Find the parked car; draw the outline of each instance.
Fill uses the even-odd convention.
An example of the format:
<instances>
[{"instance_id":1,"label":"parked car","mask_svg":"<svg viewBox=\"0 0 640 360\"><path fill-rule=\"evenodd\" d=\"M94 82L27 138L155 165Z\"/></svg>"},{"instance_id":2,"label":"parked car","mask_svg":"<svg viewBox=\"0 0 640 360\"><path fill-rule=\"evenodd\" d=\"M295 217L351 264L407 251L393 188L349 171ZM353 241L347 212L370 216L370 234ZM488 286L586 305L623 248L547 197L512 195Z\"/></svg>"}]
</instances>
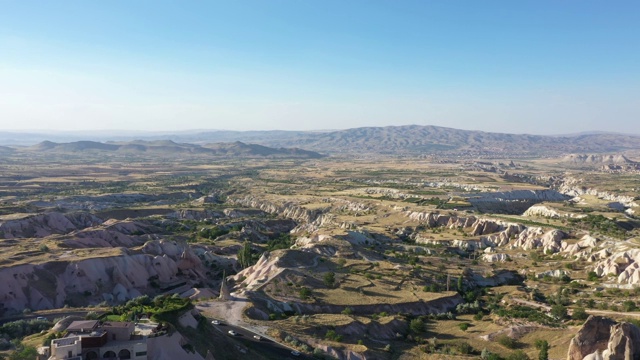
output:
<instances>
[{"instance_id":1,"label":"parked car","mask_svg":"<svg viewBox=\"0 0 640 360\"><path fill-rule=\"evenodd\" d=\"M229 329L228 334L232 336L236 336L237 334L235 331L231 330L230 330Z\"/></svg>"},{"instance_id":2,"label":"parked car","mask_svg":"<svg viewBox=\"0 0 640 360\"><path fill-rule=\"evenodd\" d=\"M261 340L261 336L257 335L254 335L253 338L259 341Z\"/></svg>"}]
</instances>

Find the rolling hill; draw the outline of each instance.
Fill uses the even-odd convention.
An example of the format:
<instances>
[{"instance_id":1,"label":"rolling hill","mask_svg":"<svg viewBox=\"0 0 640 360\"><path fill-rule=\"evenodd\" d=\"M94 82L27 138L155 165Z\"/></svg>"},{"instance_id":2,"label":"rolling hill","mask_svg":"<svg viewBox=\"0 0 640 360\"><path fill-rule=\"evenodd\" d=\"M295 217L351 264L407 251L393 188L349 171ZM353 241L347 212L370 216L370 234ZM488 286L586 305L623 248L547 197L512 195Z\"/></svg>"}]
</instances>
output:
<instances>
[{"instance_id":1,"label":"rolling hill","mask_svg":"<svg viewBox=\"0 0 640 360\"><path fill-rule=\"evenodd\" d=\"M576 135L556 136L499 133L456 129L434 126L407 125L405 126L366 127L332 131L205 131L194 133L183 133L143 136L141 140L128 139L117 142L97 142L93 141L57 142L45 141L26 149L49 152L102 151L129 154L141 154L153 152L179 154L208 154L216 156L265 156L318 157L319 153L337 155L374 155L407 156L440 154L447 155L545 157L556 157L571 154L608 154L629 151L640 151L640 136L611 133L581 133Z\"/></svg>"},{"instance_id":2,"label":"rolling hill","mask_svg":"<svg viewBox=\"0 0 640 360\"><path fill-rule=\"evenodd\" d=\"M272 148L260 145L246 144L241 142L208 144L204 146L185 143L179 143L169 140L163 140L149 141L138 140L129 142L116 142L104 143L92 141L81 141L65 143L57 143L49 141L44 141L33 146L21 149L21 151L54 154L103 154L126 155L141 155L148 154L160 156L195 155L221 157L248 157L293 158L322 158L321 154L296 148Z\"/></svg>"}]
</instances>

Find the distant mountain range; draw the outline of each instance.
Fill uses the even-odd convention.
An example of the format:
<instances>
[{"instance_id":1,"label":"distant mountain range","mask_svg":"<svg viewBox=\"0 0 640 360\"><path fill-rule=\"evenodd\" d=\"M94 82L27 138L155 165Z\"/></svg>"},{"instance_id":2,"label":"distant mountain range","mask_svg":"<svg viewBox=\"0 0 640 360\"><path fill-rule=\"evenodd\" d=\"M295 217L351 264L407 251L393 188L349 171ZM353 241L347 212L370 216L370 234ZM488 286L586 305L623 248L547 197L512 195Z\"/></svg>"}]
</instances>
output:
<instances>
[{"instance_id":1,"label":"distant mountain range","mask_svg":"<svg viewBox=\"0 0 640 360\"><path fill-rule=\"evenodd\" d=\"M125 152L130 151L144 152L162 150L197 153L204 152L215 154L233 153L246 154L270 153L264 156L274 156L286 151L300 155L312 156L299 149L326 154L371 154L404 155L441 154L505 156L554 156L573 153L611 153L632 150L640 150L640 136L611 133L585 133L563 136L552 136L517 134L510 134L463 130L433 126L406 125L408 126L367 127L333 131L312 132L306 131L222 131L184 132L173 134L150 134L146 137L138 133L135 135L145 141L134 141L125 134L119 137L110 134L108 138L99 138L104 142L92 145L92 150ZM89 146L86 141L74 141L63 144L57 144L45 141L31 148L46 151L53 149L72 151ZM0 133L0 143L8 144L7 133ZM23 144L29 134L21 134L19 139ZM32 135L32 140L44 135ZM223 142L227 145L211 144Z\"/></svg>"},{"instance_id":2,"label":"distant mountain range","mask_svg":"<svg viewBox=\"0 0 640 360\"><path fill-rule=\"evenodd\" d=\"M640 149L640 136L603 133L578 135L565 137L518 134L509 134L462 130L442 127L409 125L409 126L370 127L325 132L207 132L180 138L180 140L191 142L230 140L250 141L267 146L284 147L296 147L328 154L376 154L399 155L436 154L513 155L528 156L553 155L572 153L608 153Z\"/></svg>"},{"instance_id":3,"label":"distant mountain range","mask_svg":"<svg viewBox=\"0 0 640 360\"><path fill-rule=\"evenodd\" d=\"M101 153L109 153L127 155L139 155L150 154L162 156L173 155L196 155L226 157L266 157L289 158L320 158L324 156L316 152L293 148L274 148L253 144L246 144L242 142L220 143L201 145L174 142L170 140L164 140L148 141L139 140L128 142L109 142L105 143L92 141L80 141L64 143L45 141L32 146L15 149L12 151L27 152L33 152L55 154L82 153L86 154Z\"/></svg>"}]
</instances>

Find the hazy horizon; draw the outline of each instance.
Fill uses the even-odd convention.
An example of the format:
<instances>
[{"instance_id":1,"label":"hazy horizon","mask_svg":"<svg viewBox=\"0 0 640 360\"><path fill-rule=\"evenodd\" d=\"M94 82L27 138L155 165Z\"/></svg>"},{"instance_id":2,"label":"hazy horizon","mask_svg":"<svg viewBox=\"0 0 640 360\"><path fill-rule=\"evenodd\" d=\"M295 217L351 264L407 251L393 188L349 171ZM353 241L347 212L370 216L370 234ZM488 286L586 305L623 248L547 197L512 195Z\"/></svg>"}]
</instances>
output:
<instances>
[{"instance_id":1,"label":"hazy horizon","mask_svg":"<svg viewBox=\"0 0 640 360\"><path fill-rule=\"evenodd\" d=\"M177 132L214 129L235 131L268 130L308 131L413 124L515 134L555 135L599 131L640 134L640 47L638 42L640 3L625 0L614 5L596 2L521 1L517 2L339 1L305 2L283 0L276 2L261 1L190 3L143 2L57 2L53 3L3 2L0 24L0 131L84 131Z\"/></svg>"},{"instance_id":2,"label":"hazy horizon","mask_svg":"<svg viewBox=\"0 0 640 360\"><path fill-rule=\"evenodd\" d=\"M79 136L86 135L102 135L102 137L117 136L157 135L157 136L164 135L197 134L212 132L311 132L333 132L363 128L405 127L414 126L433 126L465 131L477 131L491 133L522 135L561 136L574 136L586 134L614 134L623 135L640 136L640 133L593 130L578 131L570 133L539 134L537 133L524 133L488 131L476 129L468 129L449 127L450 126L407 124L399 124L395 125L367 126L348 128L320 129L296 130L298 129L279 129L265 130L253 129L241 130L204 128L200 129L160 130L128 129L94 129L78 130L40 129L10 129L8 130L0 129L0 133L29 134L34 134L43 135L47 134L56 135L75 135Z\"/></svg>"}]
</instances>

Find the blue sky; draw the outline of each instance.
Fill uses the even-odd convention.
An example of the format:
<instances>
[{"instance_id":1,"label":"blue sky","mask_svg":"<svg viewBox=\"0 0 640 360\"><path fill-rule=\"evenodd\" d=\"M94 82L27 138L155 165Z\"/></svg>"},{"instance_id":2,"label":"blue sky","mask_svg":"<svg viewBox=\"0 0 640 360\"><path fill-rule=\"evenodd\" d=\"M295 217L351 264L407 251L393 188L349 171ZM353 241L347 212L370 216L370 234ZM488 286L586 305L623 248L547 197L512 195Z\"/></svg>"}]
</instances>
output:
<instances>
[{"instance_id":1,"label":"blue sky","mask_svg":"<svg viewBox=\"0 0 640 360\"><path fill-rule=\"evenodd\" d=\"M640 2L636 1L372 1L308 1L302 0L212 1L0 1L0 130L22 129L87 130L111 129L150 130L223 129L324 129L411 124L433 125L501 132L552 134L595 130L640 133Z\"/></svg>"}]
</instances>

